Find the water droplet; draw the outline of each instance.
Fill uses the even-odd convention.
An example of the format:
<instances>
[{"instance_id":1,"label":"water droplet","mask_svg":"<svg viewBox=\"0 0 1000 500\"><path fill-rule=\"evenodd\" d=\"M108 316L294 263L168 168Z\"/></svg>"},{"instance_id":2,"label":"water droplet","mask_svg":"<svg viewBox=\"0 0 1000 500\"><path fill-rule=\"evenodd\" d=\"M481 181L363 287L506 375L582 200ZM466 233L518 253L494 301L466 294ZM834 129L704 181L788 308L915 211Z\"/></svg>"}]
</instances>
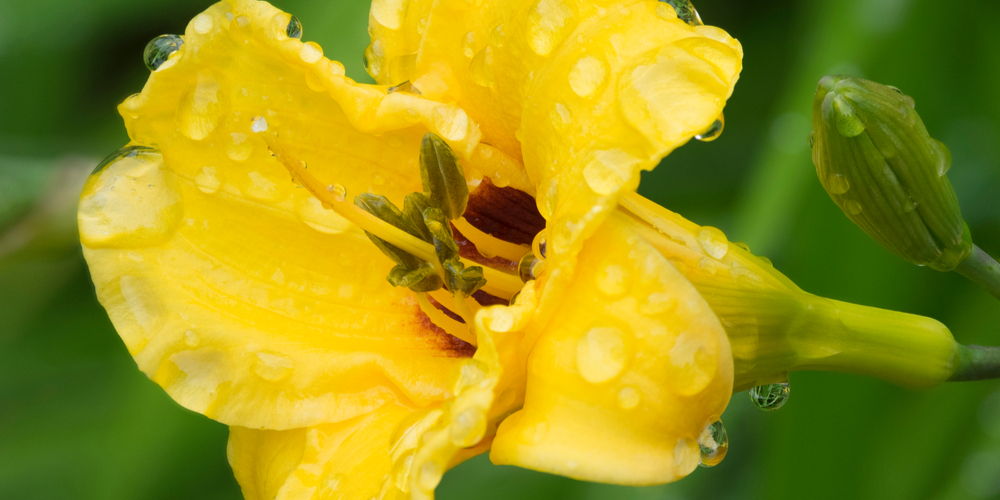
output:
<instances>
[{"instance_id":1,"label":"water droplet","mask_svg":"<svg viewBox=\"0 0 1000 500\"><path fill-rule=\"evenodd\" d=\"M338 201L345 201L347 194L347 190L343 185L339 184L333 184L326 187L328 191L333 194L334 198Z\"/></svg>"},{"instance_id":2,"label":"water droplet","mask_svg":"<svg viewBox=\"0 0 1000 500\"><path fill-rule=\"evenodd\" d=\"M209 136L216 128L225 110L226 105L224 93L220 92L221 86L215 78L205 73L200 73L195 84L190 87L181 98L175 121L179 130L184 136L199 142Z\"/></svg>"},{"instance_id":3,"label":"water droplet","mask_svg":"<svg viewBox=\"0 0 1000 500\"><path fill-rule=\"evenodd\" d=\"M232 160L238 162L246 161L251 155L254 149L252 141L248 140L247 135L239 132L235 132L230 134L231 141L227 144L226 151L228 157Z\"/></svg>"},{"instance_id":4,"label":"water droplet","mask_svg":"<svg viewBox=\"0 0 1000 500\"><path fill-rule=\"evenodd\" d=\"M863 207L857 201L853 200L847 200L844 205L845 210L851 215L855 215L859 214L863 211Z\"/></svg>"},{"instance_id":5,"label":"water droplet","mask_svg":"<svg viewBox=\"0 0 1000 500\"><path fill-rule=\"evenodd\" d=\"M568 77L571 88L578 96L585 98L593 97L603 85L607 72L605 65L601 60L591 56L587 56L580 59L573 67L570 72Z\"/></svg>"},{"instance_id":6,"label":"water droplet","mask_svg":"<svg viewBox=\"0 0 1000 500\"><path fill-rule=\"evenodd\" d=\"M310 42L303 43L299 50L299 56L301 60L309 64L314 64L323 58L323 50L316 42Z\"/></svg>"},{"instance_id":7,"label":"water droplet","mask_svg":"<svg viewBox=\"0 0 1000 500\"><path fill-rule=\"evenodd\" d=\"M195 32L202 35L208 34L214 26L214 22L212 16L205 13L201 13L192 20L192 27Z\"/></svg>"},{"instance_id":8,"label":"water droplet","mask_svg":"<svg viewBox=\"0 0 1000 500\"><path fill-rule=\"evenodd\" d=\"M153 39L146 45L143 55L145 65L151 71L155 71L162 67L165 62L167 62L171 55L178 51L184 43L183 39L177 35L162 35Z\"/></svg>"},{"instance_id":9,"label":"water droplet","mask_svg":"<svg viewBox=\"0 0 1000 500\"><path fill-rule=\"evenodd\" d=\"M514 293L511 297L508 304L512 306L516 304L516 301L519 296L521 292L519 291Z\"/></svg>"},{"instance_id":10,"label":"water droplet","mask_svg":"<svg viewBox=\"0 0 1000 500\"><path fill-rule=\"evenodd\" d=\"M584 179L590 189L600 195L609 195L618 191L633 176L635 168L641 161L620 149L594 151L593 158L584 168L583 173Z\"/></svg>"},{"instance_id":11,"label":"water droplet","mask_svg":"<svg viewBox=\"0 0 1000 500\"><path fill-rule=\"evenodd\" d=\"M672 6L676 12L677 18L693 26L698 26L703 25L702 19L690 0L659 0Z\"/></svg>"},{"instance_id":12,"label":"water droplet","mask_svg":"<svg viewBox=\"0 0 1000 500\"><path fill-rule=\"evenodd\" d=\"M463 52L466 58L472 58L476 52L476 38L475 33L470 31L463 38L462 46Z\"/></svg>"},{"instance_id":13,"label":"water droplet","mask_svg":"<svg viewBox=\"0 0 1000 500\"><path fill-rule=\"evenodd\" d=\"M751 252L749 247L746 243L740 242L733 242L731 243L735 245L738 247L747 252Z\"/></svg>"},{"instance_id":14,"label":"water droplet","mask_svg":"<svg viewBox=\"0 0 1000 500\"><path fill-rule=\"evenodd\" d=\"M546 231L543 230L536 234L533 240L532 245L532 253L542 259L546 259L547 244L546 235Z\"/></svg>"},{"instance_id":15,"label":"water droplet","mask_svg":"<svg viewBox=\"0 0 1000 500\"><path fill-rule=\"evenodd\" d=\"M199 190L205 193L210 194L215 193L218 189L221 183L217 176L217 172L215 167L206 166L201 169L195 177L195 182Z\"/></svg>"},{"instance_id":16,"label":"water droplet","mask_svg":"<svg viewBox=\"0 0 1000 500\"><path fill-rule=\"evenodd\" d=\"M303 29L302 25L300 21L296 16L292 15L285 29L286 35L290 38L301 39L303 33Z\"/></svg>"},{"instance_id":17,"label":"water droplet","mask_svg":"<svg viewBox=\"0 0 1000 500\"><path fill-rule=\"evenodd\" d=\"M419 487L426 491L433 491L440 482L443 474L442 469L436 462L428 461L420 466L418 478L417 478Z\"/></svg>"},{"instance_id":18,"label":"water droplet","mask_svg":"<svg viewBox=\"0 0 1000 500\"><path fill-rule=\"evenodd\" d=\"M504 25L500 24L494 28L491 32L490 42L494 47L500 48L504 46L505 40L505 36Z\"/></svg>"},{"instance_id":19,"label":"water droplet","mask_svg":"<svg viewBox=\"0 0 1000 500\"><path fill-rule=\"evenodd\" d=\"M574 14L571 8L559 0L539 0L534 4L527 21L527 34L529 47L538 55L545 56L551 53L554 48L562 42L572 29L572 19Z\"/></svg>"},{"instance_id":20,"label":"water droplet","mask_svg":"<svg viewBox=\"0 0 1000 500\"><path fill-rule=\"evenodd\" d=\"M471 61L470 68L474 82L478 85L486 87L491 87L494 82L494 74L492 64L492 51L490 47L487 47L476 54Z\"/></svg>"},{"instance_id":21,"label":"water droplet","mask_svg":"<svg viewBox=\"0 0 1000 500\"><path fill-rule=\"evenodd\" d=\"M887 87L895 92L900 95L905 95L900 89L894 86L886 85L886 87Z\"/></svg>"},{"instance_id":22,"label":"water droplet","mask_svg":"<svg viewBox=\"0 0 1000 500\"><path fill-rule=\"evenodd\" d=\"M523 282L526 282L537 279L544 270L544 260L536 258L533 252L529 251L521 258L518 267L519 275Z\"/></svg>"},{"instance_id":23,"label":"water droplet","mask_svg":"<svg viewBox=\"0 0 1000 500\"><path fill-rule=\"evenodd\" d=\"M749 396L754 405L758 408L765 411L773 411L779 409L787 402L790 392L790 384L786 381L753 387L749 391Z\"/></svg>"},{"instance_id":24,"label":"water droplet","mask_svg":"<svg viewBox=\"0 0 1000 500\"><path fill-rule=\"evenodd\" d=\"M411 93L417 95L421 95L421 93L410 81L406 81L398 85L389 87L387 90L388 93L404 92Z\"/></svg>"},{"instance_id":25,"label":"water droplet","mask_svg":"<svg viewBox=\"0 0 1000 500\"><path fill-rule=\"evenodd\" d=\"M184 342L187 346L192 347L196 347L200 344L200 339L196 332L189 330L184 333Z\"/></svg>"},{"instance_id":26,"label":"water droplet","mask_svg":"<svg viewBox=\"0 0 1000 500\"><path fill-rule=\"evenodd\" d=\"M728 241L724 233L716 228L707 226L702 228L697 237L698 243L707 254L716 259L722 259L728 252Z\"/></svg>"},{"instance_id":27,"label":"water droplet","mask_svg":"<svg viewBox=\"0 0 1000 500\"><path fill-rule=\"evenodd\" d=\"M268 125L267 121L264 117L260 116L255 116L251 122L251 128L252 132L257 133L263 132L268 130Z\"/></svg>"},{"instance_id":28,"label":"water droplet","mask_svg":"<svg viewBox=\"0 0 1000 500\"><path fill-rule=\"evenodd\" d=\"M630 276L627 270L622 266L615 264L610 264L599 270L596 274L596 279L599 290L608 297L617 297L623 294L628 290Z\"/></svg>"},{"instance_id":29,"label":"water droplet","mask_svg":"<svg viewBox=\"0 0 1000 500\"><path fill-rule=\"evenodd\" d=\"M120 149L111 154L99 163L91 173L91 175L95 175L101 172L115 162L124 158L135 158L148 155L159 155L159 151L151 147L134 145L135 146L127 146Z\"/></svg>"},{"instance_id":30,"label":"water droplet","mask_svg":"<svg viewBox=\"0 0 1000 500\"><path fill-rule=\"evenodd\" d=\"M289 376L293 369L293 363L288 357L278 354L263 352L258 352L253 362L253 369L256 374L262 378L269 381L279 381Z\"/></svg>"},{"instance_id":31,"label":"water droplet","mask_svg":"<svg viewBox=\"0 0 1000 500\"><path fill-rule=\"evenodd\" d=\"M105 248L109 247L128 248L142 247L162 242L171 236L183 216L180 194L173 186L173 182L166 172L162 157L156 149L140 146L129 146L114 153L101 163L86 183L81 197L78 217L81 241L87 246L93 248Z\"/></svg>"},{"instance_id":32,"label":"water droplet","mask_svg":"<svg viewBox=\"0 0 1000 500\"><path fill-rule=\"evenodd\" d=\"M832 99L832 108L834 116L834 120L839 134L847 138L856 137L865 131L865 125L857 115L849 102L841 95L838 95Z\"/></svg>"},{"instance_id":33,"label":"water droplet","mask_svg":"<svg viewBox=\"0 0 1000 500\"><path fill-rule=\"evenodd\" d=\"M931 138L932 147L937 158L937 174L942 177L945 176L950 169L952 164L952 157L949 148L940 141Z\"/></svg>"},{"instance_id":34,"label":"water droplet","mask_svg":"<svg viewBox=\"0 0 1000 500\"><path fill-rule=\"evenodd\" d=\"M322 498L328 498L335 494L340 487L343 481L343 474L338 474L334 473L327 477L322 484L320 494Z\"/></svg>"},{"instance_id":35,"label":"water droplet","mask_svg":"<svg viewBox=\"0 0 1000 500\"><path fill-rule=\"evenodd\" d=\"M366 72L373 78L378 78L382 71L382 65L383 53L381 44L379 40L375 40L367 47L363 55L363 62Z\"/></svg>"},{"instance_id":36,"label":"water droplet","mask_svg":"<svg viewBox=\"0 0 1000 500\"><path fill-rule=\"evenodd\" d=\"M619 391L618 398L618 405L625 410L634 408L639 404L641 397L640 391L630 386L626 386Z\"/></svg>"},{"instance_id":37,"label":"water droplet","mask_svg":"<svg viewBox=\"0 0 1000 500\"><path fill-rule=\"evenodd\" d=\"M847 192L850 188L850 184L847 178L841 174L837 173L838 174L832 174L827 177L827 188L830 193L841 195Z\"/></svg>"},{"instance_id":38,"label":"water droplet","mask_svg":"<svg viewBox=\"0 0 1000 500\"><path fill-rule=\"evenodd\" d=\"M701 461L700 465L704 467L714 467L723 461L728 449L728 438L726 430L721 420L719 420L705 427L698 439L698 443L701 451Z\"/></svg>"},{"instance_id":39,"label":"water droplet","mask_svg":"<svg viewBox=\"0 0 1000 500\"><path fill-rule=\"evenodd\" d=\"M808 145L810 149L812 149L814 144L814 132L810 132L809 136L808 137Z\"/></svg>"},{"instance_id":40,"label":"water droplet","mask_svg":"<svg viewBox=\"0 0 1000 500\"><path fill-rule=\"evenodd\" d=\"M623 369L627 360L627 355L623 332L615 327L593 327L578 340L576 362L577 368L581 376L590 383L600 383L610 380L618 375Z\"/></svg>"},{"instance_id":41,"label":"water droplet","mask_svg":"<svg viewBox=\"0 0 1000 500\"><path fill-rule=\"evenodd\" d=\"M720 114L720 115L712 124L709 129L702 133L695 136L696 139L703 142L710 142L715 140L722 134L724 127L724 116Z\"/></svg>"},{"instance_id":42,"label":"water droplet","mask_svg":"<svg viewBox=\"0 0 1000 500\"><path fill-rule=\"evenodd\" d=\"M452 443L457 446L465 448L472 446L479 442L485 433L486 429L486 419L483 412L470 408L462 411L455 416L452 420L449 431L449 436Z\"/></svg>"},{"instance_id":43,"label":"water droplet","mask_svg":"<svg viewBox=\"0 0 1000 500\"><path fill-rule=\"evenodd\" d=\"M487 369L482 361L472 359L464 362L461 367L459 380L457 385L460 389L477 386L481 384L487 380Z\"/></svg>"}]
</instances>

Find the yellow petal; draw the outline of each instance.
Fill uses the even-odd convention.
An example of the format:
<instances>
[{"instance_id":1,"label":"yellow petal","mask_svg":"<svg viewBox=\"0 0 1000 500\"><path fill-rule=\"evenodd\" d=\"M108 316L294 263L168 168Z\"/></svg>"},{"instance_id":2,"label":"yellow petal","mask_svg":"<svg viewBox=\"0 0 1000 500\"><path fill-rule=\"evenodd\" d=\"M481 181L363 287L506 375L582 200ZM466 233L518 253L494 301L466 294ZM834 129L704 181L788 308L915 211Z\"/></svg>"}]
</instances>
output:
<instances>
[{"instance_id":1,"label":"yellow petal","mask_svg":"<svg viewBox=\"0 0 1000 500\"><path fill-rule=\"evenodd\" d=\"M558 253L572 252L596 228L621 191L637 187L639 170L653 168L663 156L711 126L721 113L741 70L742 50L738 42L716 27L685 25L669 5L652 0L591 1L585 0L526 0L471 3L466 0L446 0L432 3L397 0L373 3L370 29L376 61L372 74L384 84L410 79L426 96L457 101L480 125L484 142L495 146L512 158L519 159L537 192L539 208L552 227L550 242ZM483 175L494 177L489 165L478 165ZM391 68L409 68L403 73Z\"/></svg>"},{"instance_id":2,"label":"yellow petal","mask_svg":"<svg viewBox=\"0 0 1000 500\"><path fill-rule=\"evenodd\" d=\"M231 426L228 451L229 461L246 500L367 499L378 496L392 467L392 453L390 442L394 429L413 414L410 409L390 404L368 414L338 423L285 431L257 430Z\"/></svg>"},{"instance_id":3,"label":"yellow petal","mask_svg":"<svg viewBox=\"0 0 1000 500\"><path fill-rule=\"evenodd\" d=\"M188 25L182 48L152 75L142 91L119 106L134 145L151 146L126 155L88 179L79 214L82 244L100 299L140 368L184 406L231 425L255 428L290 429L352 419L386 405L424 406L444 400L471 348L428 322L411 292L392 288L384 279L392 263L378 253L360 230L324 207L304 189L297 189L254 129L276 132L285 150L308 164L309 172L326 182L343 184L349 195L375 191L400 204L405 193L421 190L417 155L422 136L430 130L445 138L463 158L476 149L478 130L461 109L402 92L388 94L383 87L359 85L344 77L342 66L322 57L320 47L285 36L288 15L263 2L236 0L211 7Z\"/></svg>"},{"instance_id":4,"label":"yellow petal","mask_svg":"<svg viewBox=\"0 0 1000 500\"><path fill-rule=\"evenodd\" d=\"M282 500L379 498L386 499L432 499L434 490L446 470L488 449L498 421L523 403L524 355L519 351L522 330L530 320L534 299L529 290L516 306L483 308L477 315L476 326L480 345L475 357L464 361L454 388L455 396L442 404L415 410L390 403L368 414L338 423L284 431L255 430L232 426L230 436L229 459L247 500Z\"/></svg>"},{"instance_id":5,"label":"yellow petal","mask_svg":"<svg viewBox=\"0 0 1000 500\"><path fill-rule=\"evenodd\" d=\"M536 318L529 328L541 331L529 358L524 408L501 424L490 455L495 464L511 464L586 480L636 485L665 483L685 476L697 466L700 457L697 439L705 427L718 419L729 400L733 385L733 366L727 338L718 320L699 293L658 251L629 229L620 214L608 218L580 251L577 271L564 289L552 314Z\"/></svg>"}]
</instances>

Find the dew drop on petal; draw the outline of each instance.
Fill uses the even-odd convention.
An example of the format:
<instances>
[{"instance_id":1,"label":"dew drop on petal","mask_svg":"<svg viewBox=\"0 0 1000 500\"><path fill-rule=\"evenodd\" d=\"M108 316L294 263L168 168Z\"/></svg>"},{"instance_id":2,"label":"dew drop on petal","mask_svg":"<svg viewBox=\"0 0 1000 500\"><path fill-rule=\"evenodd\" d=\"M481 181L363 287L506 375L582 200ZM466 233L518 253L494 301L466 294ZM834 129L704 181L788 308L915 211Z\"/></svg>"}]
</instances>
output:
<instances>
[{"instance_id":1,"label":"dew drop on petal","mask_svg":"<svg viewBox=\"0 0 1000 500\"><path fill-rule=\"evenodd\" d=\"M841 195L850 190L850 184L847 178L841 174L837 174L832 174L827 177L827 188L831 193Z\"/></svg>"},{"instance_id":2,"label":"dew drop on petal","mask_svg":"<svg viewBox=\"0 0 1000 500\"><path fill-rule=\"evenodd\" d=\"M571 89L579 96L585 98L589 98L594 96L602 86L606 78L607 70L603 62L595 57L591 56L586 56L577 61L569 73L569 81Z\"/></svg>"},{"instance_id":3,"label":"dew drop on petal","mask_svg":"<svg viewBox=\"0 0 1000 500\"><path fill-rule=\"evenodd\" d=\"M300 21L296 16L292 15L290 18L285 30L286 35L290 38L301 39L303 33L303 29L302 25Z\"/></svg>"},{"instance_id":4,"label":"dew drop on petal","mask_svg":"<svg viewBox=\"0 0 1000 500\"><path fill-rule=\"evenodd\" d=\"M309 64L313 64L319 61L323 56L323 50L316 42L306 42L299 48L299 56L301 60Z\"/></svg>"},{"instance_id":5,"label":"dew drop on petal","mask_svg":"<svg viewBox=\"0 0 1000 500\"><path fill-rule=\"evenodd\" d=\"M339 490L344 478L342 474L332 474L323 480L320 490L321 498L330 498Z\"/></svg>"},{"instance_id":6,"label":"dew drop on petal","mask_svg":"<svg viewBox=\"0 0 1000 500\"><path fill-rule=\"evenodd\" d=\"M170 56L179 50L184 43L183 39L177 35L162 35L153 39L146 45L143 55L144 62L147 68L151 71L155 71L162 67L165 62L167 62Z\"/></svg>"},{"instance_id":7,"label":"dew drop on petal","mask_svg":"<svg viewBox=\"0 0 1000 500\"><path fill-rule=\"evenodd\" d=\"M529 14L527 22L527 34L529 47L538 55L545 56L551 53L554 48L562 42L572 29L573 10L560 0L538 0L534 5Z\"/></svg>"},{"instance_id":8,"label":"dew drop on petal","mask_svg":"<svg viewBox=\"0 0 1000 500\"><path fill-rule=\"evenodd\" d=\"M722 135L724 127L724 118L721 114L711 125L706 131L695 136L695 139L704 142L710 142L715 140Z\"/></svg>"},{"instance_id":9,"label":"dew drop on petal","mask_svg":"<svg viewBox=\"0 0 1000 500\"><path fill-rule=\"evenodd\" d=\"M205 13L201 13L194 18L191 23L194 31L199 34L204 35L209 33L214 26L214 22L212 16Z\"/></svg>"},{"instance_id":10,"label":"dew drop on petal","mask_svg":"<svg viewBox=\"0 0 1000 500\"><path fill-rule=\"evenodd\" d=\"M221 86L214 77L206 73L202 73L197 76L197 81L184 94L181 99L175 120L179 131L185 136L193 140L199 141L205 139L215 130L225 110L225 95L221 90Z\"/></svg>"},{"instance_id":11,"label":"dew drop on petal","mask_svg":"<svg viewBox=\"0 0 1000 500\"><path fill-rule=\"evenodd\" d=\"M462 46L463 53L465 57L471 59L476 52L476 38L475 33L470 31L463 37Z\"/></svg>"},{"instance_id":12,"label":"dew drop on petal","mask_svg":"<svg viewBox=\"0 0 1000 500\"><path fill-rule=\"evenodd\" d=\"M814 132L810 132L810 133L807 140L809 148L812 149L814 145Z\"/></svg>"},{"instance_id":13,"label":"dew drop on petal","mask_svg":"<svg viewBox=\"0 0 1000 500\"><path fill-rule=\"evenodd\" d=\"M625 410L634 408L639 404L641 397L640 392L635 388L631 386L626 386L619 391L618 396L618 405Z\"/></svg>"},{"instance_id":14,"label":"dew drop on petal","mask_svg":"<svg viewBox=\"0 0 1000 500\"><path fill-rule=\"evenodd\" d=\"M724 233L717 228L706 226L701 229L697 236L697 240L699 245L707 254L716 259L722 259L728 252L729 246L728 241Z\"/></svg>"},{"instance_id":15,"label":"dew drop on petal","mask_svg":"<svg viewBox=\"0 0 1000 500\"><path fill-rule=\"evenodd\" d=\"M141 146L130 146L117 151L100 163L86 183L81 197L78 216L80 235L82 243L90 248L113 247L123 248L147 246L161 242L172 235L183 215L180 195L173 185L172 179L168 176L159 151L152 148Z\"/></svg>"},{"instance_id":16,"label":"dew drop on petal","mask_svg":"<svg viewBox=\"0 0 1000 500\"><path fill-rule=\"evenodd\" d=\"M522 281L526 283L529 281L537 279L544 269L544 260L539 259L529 250L521 259L518 266L519 275Z\"/></svg>"},{"instance_id":17,"label":"dew drop on petal","mask_svg":"<svg viewBox=\"0 0 1000 500\"><path fill-rule=\"evenodd\" d=\"M465 448L476 444L481 440L486 430L486 420L483 412L470 408L458 413L452 420L449 430L449 436L452 443L457 446Z\"/></svg>"},{"instance_id":18,"label":"dew drop on petal","mask_svg":"<svg viewBox=\"0 0 1000 500\"><path fill-rule=\"evenodd\" d=\"M779 409L787 402L790 392L790 385L786 378L786 381L757 386L750 389L748 393L753 404L758 408L764 411L773 411Z\"/></svg>"},{"instance_id":19,"label":"dew drop on petal","mask_svg":"<svg viewBox=\"0 0 1000 500\"><path fill-rule=\"evenodd\" d=\"M187 346L192 347L196 347L200 344L200 339L196 332L192 330L189 330L184 333L183 339L184 337L184 342Z\"/></svg>"},{"instance_id":20,"label":"dew drop on petal","mask_svg":"<svg viewBox=\"0 0 1000 500\"><path fill-rule=\"evenodd\" d=\"M436 462L428 461L421 465L419 470L417 479L419 487L426 491L433 491L440 482L443 475L442 469Z\"/></svg>"},{"instance_id":21,"label":"dew drop on petal","mask_svg":"<svg viewBox=\"0 0 1000 500\"><path fill-rule=\"evenodd\" d=\"M492 52L489 46L483 50L477 53L472 59L470 66L470 70L472 74L473 80L476 84L485 87L491 87L494 82L494 74L492 64Z\"/></svg>"},{"instance_id":22,"label":"dew drop on petal","mask_svg":"<svg viewBox=\"0 0 1000 500\"><path fill-rule=\"evenodd\" d=\"M623 369L627 360L626 348L622 331L615 327L593 327L578 340L576 360L577 368L581 376L590 383L601 383L616 377Z\"/></svg>"},{"instance_id":23,"label":"dew drop on petal","mask_svg":"<svg viewBox=\"0 0 1000 500\"><path fill-rule=\"evenodd\" d=\"M532 244L532 253L539 258L546 259L547 252L547 248L546 231L544 230L538 233L534 238Z\"/></svg>"},{"instance_id":24,"label":"dew drop on petal","mask_svg":"<svg viewBox=\"0 0 1000 500\"><path fill-rule=\"evenodd\" d=\"M693 26L699 26L703 24L699 14L690 0L659 0L672 6L676 12L677 18Z\"/></svg>"},{"instance_id":25,"label":"dew drop on petal","mask_svg":"<svg viewBox=\"0 0 1000 500\"><path fill-rule=\"evenodd\" d=\"M705 427L698 439L698 443L701 451L701 461L700 465L704 467L714 467L723 461L728 449L728 437L724 425L720 419Z\"/></svg>"},{"instance_id":26,"label":"dew drop on petal","mask_svg":"<svg viewBox=\"0 0 1000 500\"><path fill-rule=\"evenodd\" d=\"M221 183L217 176L217 172L216 167L204 166L195 177L195 183L199 190L205 193L210 194L215 193L218 189Z\"/></svg>"},{"instance_id":27,"label":"dew drop on petal","mask_svg":"<svg viewBox=\"0 0 1000 500\"><path fill-rule=\"evenodd\" d=\"M242 162L247 160L253 152L254 148L252 141L248 140L247 135L239 132L230 133L230 140L226 148L227 156L232 160L238 162Z\"/></svg>"},{"instance_id":28,"label":"dew drop on petal","mask_svg":"<svg viewBox=\"0 0 1000 500\"><path fill-rule=\"evenodd\" d=\"M268 124L266 119L262 116L255 116L251 122L251 128L252 132L257 133L263 132L268 130Z\"/></svg>"},{"instance_id":29,"label":"dew drop on petal","mask_svg":"<svg viewBox=\"0 0 1000 500\"><path fill-rule=\"evenodd\" d=\"M253 360L253 369L256 374L262 378L269 381L279 381L289 376L293 370L293 363L288 357L274 353L258 352Z\"/></svg>"}]
</instances>

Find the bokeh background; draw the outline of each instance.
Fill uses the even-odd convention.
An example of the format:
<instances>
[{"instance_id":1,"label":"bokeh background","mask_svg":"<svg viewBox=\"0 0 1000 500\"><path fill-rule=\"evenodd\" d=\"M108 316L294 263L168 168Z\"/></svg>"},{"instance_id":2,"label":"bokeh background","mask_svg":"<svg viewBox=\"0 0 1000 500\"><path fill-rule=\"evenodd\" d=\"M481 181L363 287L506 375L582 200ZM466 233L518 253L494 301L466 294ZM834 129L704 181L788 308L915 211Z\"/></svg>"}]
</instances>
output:
<instances>
[{"instance_id":1,"label":"bokeh background","mask_svg":"<svg viewBox=\"0 0 1000 500\"><path fill-rule=\"evenodd\" d=\"M79 185L99 159L128 141L114 106L141 87L147 76L141 57L144 44L155 35L182 32L188 20L209 4L208 0L0 0L0 499L240 499L240 494L225 458L226 427L178 406L138 371L96 300L77 241L74 216ZM1000 344L1000 305L959 277L911 266L880 249L838 211L817 182L807 148L811 97L820 76L843 72L897 86L913 97L930 133L950 146L955 162L950 174L976 242L993 255L1000 253L1000 148L1000 2L989 0L768 0L702 0L696 3L704 19L738 37L745 50L745 70L726 111L726 130L716 142L687 144L642 180L642 193L699 223L721 227L734 241L745 241L806 290L829 297L931 316L950 326L961 343ZM752 408L745 393L736 394L724 417L730 435L730 456L715 469L701 469L677 484L643 489L595 485L509 467L494 467L482 456L449 471L439 489L440 499L747 499L937 499L1000 498L1000 385L990 382L949 385L917 392L856 376L826 373L792 373L792 398L782 410L765 414ZM302 19L306 39L320 42L329 58L343 61L350 76L366 82L360 56L367 43L367 2L360 0L278 0L274 3Z\"/></svg>"}]
</instances>

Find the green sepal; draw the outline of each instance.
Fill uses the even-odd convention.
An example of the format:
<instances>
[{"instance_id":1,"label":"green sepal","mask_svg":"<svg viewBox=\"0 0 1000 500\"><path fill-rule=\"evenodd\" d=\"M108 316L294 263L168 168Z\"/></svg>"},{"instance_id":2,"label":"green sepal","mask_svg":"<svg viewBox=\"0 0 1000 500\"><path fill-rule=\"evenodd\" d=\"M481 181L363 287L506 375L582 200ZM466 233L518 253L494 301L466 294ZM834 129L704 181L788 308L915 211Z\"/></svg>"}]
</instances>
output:
<instances>
[{"instance_id":1,"label":"green sepal","mask_svg":"<svg viewBox=\"0 0 1000 500\"><path fill-rule=\"evenodd\" d=\"M416 292L431 292L440 289L443 285L441 278L437 275L432 265L426 262L415 269L408 269L400 265L395 266L387 276L387 280L394 286L400 286L409 288Z\"/></svg>"},{"instance_id":2,"label":"green sepal","mask_svg":"<svg viewBox=\"0 0 1000 500\"><path fill-rule=\"evenodd\" d=\"M432 133L427 133L423 138L419 158L422 184L432 206L439 208L448 221L460 218L465 211L469 195L468 187L465 176L456 156L444 140Z\"/></svg>"}]
</instances>

